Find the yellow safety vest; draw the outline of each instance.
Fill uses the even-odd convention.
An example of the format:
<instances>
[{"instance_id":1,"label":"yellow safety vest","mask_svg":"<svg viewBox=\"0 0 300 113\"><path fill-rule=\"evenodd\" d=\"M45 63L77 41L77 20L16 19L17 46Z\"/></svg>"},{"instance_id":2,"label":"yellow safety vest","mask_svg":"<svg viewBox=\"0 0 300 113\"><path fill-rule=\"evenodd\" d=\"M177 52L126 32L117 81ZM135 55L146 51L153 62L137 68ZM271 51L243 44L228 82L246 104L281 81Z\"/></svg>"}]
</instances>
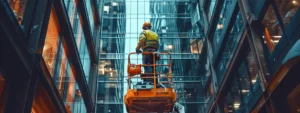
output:
<instances>
[{"instance_id":1,"label":"yellow safety vest","mask_svg":"<svg viewBox=\"0 0 300 113\"><path fill-rule=\"evenodd\" d=\"M144 49L149 47L157 49L159 48L159 44L158 35L154 32L150 30L145 30L140 34L139 39L139 43L136 48L137 49L143 48L141 49L145 50Z\"/></svg>"}]
</instances>

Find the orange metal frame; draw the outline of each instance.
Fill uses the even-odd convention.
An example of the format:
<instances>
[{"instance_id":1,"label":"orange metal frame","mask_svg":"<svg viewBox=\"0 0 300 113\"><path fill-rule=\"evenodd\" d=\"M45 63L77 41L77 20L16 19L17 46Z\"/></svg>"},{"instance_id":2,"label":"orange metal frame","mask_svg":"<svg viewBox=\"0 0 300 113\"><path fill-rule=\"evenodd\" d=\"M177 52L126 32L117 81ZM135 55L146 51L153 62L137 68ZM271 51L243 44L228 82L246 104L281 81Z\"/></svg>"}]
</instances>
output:
<instances>
[{"instance_id":1,"label":"orange metal frame","mask_svg":"<svg viewBox=\"0 0 300 113\"><path fill-rule=\"evenodd\" d=\"M173 90L172 77L172 65L171 54L169 53L159 53L162 54L167 54L170 56L169 59L169 64L165 65L161 64L156 64L155 52L144 52L141 54L153 54L153 58L154 64L148 65L150 64L141 64L137 65L131 64L130 59L130 55L135 54L137 53L133 52L128 55L128 81L129 89L128 89L124 99L124 102L126 105L127 112L131 113L138 112L170 112L176 100L176 94ZM154 80L153 89L145 90L141 90L131 89L131 83L130 83L132 78L138 78L133 76L136 74L154 74L153 75L153 77L137 77L140 78L153 78ZM169 76L163 77L156 77L155 75L157 74L156 69L157 66L168 66L169 68ZM170 87L166 88L157 88L157 82L158 82L156 78L168 78L169 80ZM154 68L154 73L142 73L139 69L143 66L153 66ZM137 70L131 70L130 67L131 65L138 66Z\"/></svg>"}]
</instances>

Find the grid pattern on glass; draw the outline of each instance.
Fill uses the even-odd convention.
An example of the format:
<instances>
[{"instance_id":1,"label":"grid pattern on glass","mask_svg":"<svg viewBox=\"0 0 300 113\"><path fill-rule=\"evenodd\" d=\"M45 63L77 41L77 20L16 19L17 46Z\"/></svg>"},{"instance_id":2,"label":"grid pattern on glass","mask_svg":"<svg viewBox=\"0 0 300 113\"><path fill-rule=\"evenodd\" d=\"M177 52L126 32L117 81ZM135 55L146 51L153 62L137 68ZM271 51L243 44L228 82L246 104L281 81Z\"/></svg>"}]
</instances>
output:
<instances>
[{"instance_id":1,"label":"grid pattern on glass","mask_svg":"<svg viewBox=\"0 0 300 113\"><path fill-rule=\"evenodd\" d=\"M243 24L244 26L241 13L239 12L237 15L236 19L233 26L229 32L230 32L228 39L225 43L226 44L222 53L221 52L221 56L217 65L218 66L216 72L217 70L218 76L219 74L219 79L223 76L229 64L229 62L232 58L233 55L240 40L239 39L241 38L243 27L244 29Z\"/></svg>"},{"instance_id":2,"label":"grid pattern on glass","mask_svg":"<svg viewBox=\"0 0 300 113\"><path fill-rule=\"evenodd\" d=\"M215 50L221 42L220 39L223 37L221 36L225 33L223 33L225 29L224 27L226 27L228 23L230 18L229 16L232 12L234 10L232 10L233 8L231 7L234 1L235 0L225 0L222 7L221 12L219 16L218 23L216 27L216 30L215 31L213 41L214 39L214 45L215 49L214 47Z\"/></svg>"},{"instance_id":3,"label":"grid pattern on glass","mask_svg":"<svg viewBox=\"0 0 300 113\"><path fill-rule=\"evenodd\" d=\"M98 105L97 112L119 111L126 112L123 108L123 96L126 92L128 85L126 80L127 76L127 61L128 53L135 51L136 44L137 44L139 35L142 31L142 26L145 21L152 23L152 31L156 32L159 36L160 45L159 50L161 52L171 52L174 64L172 69L174 77L179 76L173 79L177 81L175 85L178 91L178 95L182 96L180 102L199 102L196 95L195 89L193 86L200 86L202 79L201 77L197 78L197 63L202 46L202 41L200 38L200 33L191 30L191 19L188 7L190 3L188 0L125 0L127 1L119 0L106 0L101 3L102 5L100 11L102 23L99 56L100 62L97 101ZM141 55L132 58L132 63L142 64ZM185 100L185 94L190 94L189 100ZM115 105L111 105L111 103L117 103L122 104L119 106ZM165 62L165 60L162 56L161 64ZM189 77L184 77L186 72ZM158 70L164 70L164 68L159 68ZM111 95L105 95L105 93L109 93ZM123 110L119 110L121 106ZM102 87L106 90L101 90Z\"/></svg>"}]
</instances>

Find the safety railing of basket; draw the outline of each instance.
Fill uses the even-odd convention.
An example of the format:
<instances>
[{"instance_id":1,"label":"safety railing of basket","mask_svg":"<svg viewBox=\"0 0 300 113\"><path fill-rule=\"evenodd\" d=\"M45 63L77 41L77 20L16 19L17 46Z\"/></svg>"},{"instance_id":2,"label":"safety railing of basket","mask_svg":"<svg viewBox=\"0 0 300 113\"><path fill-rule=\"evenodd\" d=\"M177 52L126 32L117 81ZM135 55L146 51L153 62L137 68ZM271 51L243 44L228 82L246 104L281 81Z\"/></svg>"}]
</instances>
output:
<instances>
[{"instance_id":1,"label":"safety railing of basket","mask_svg":"<svg viewBox=\"0 0 300 113\"><path fill-rule=\"evenodd\" d=\"M159 52L161 53L155 52L143 52L140 54L152 54L153 58L153 64L131 64L130 60L130 56L134 54L138 54L135 52L131 52L130 54L129 52L128 59L128 65L127 70L129 67L130 66L142 66L140 67L149 66L153 66L153 73L145 73L141 72L140 75L143 74L153 74L153 76L151 77L138 77L130 76L130 74L128 71L128 78L127 80L128 84L128 88L131 89L131 79L135 78L139 78L143 79L148 78L153 78L154 83L153 84L153 89L156 89L157 87L157 82L158 82L156 78L167 78L168 80L167 84L169 84L169 87L172 88L173 88L172 77L172 58L170 53L168 52ZM169 55L169 64L156 64L156 59L155 54L165 55ZM160 66L168 66L169 68L169 72L167 74L169 76L156 76L158 77L154 76L157 74L162 75L160 74L165 74L167 73L156 73L156 67ZM165 82L161 82L158 84L166 84Z\"/></svg>"}]
</instances>

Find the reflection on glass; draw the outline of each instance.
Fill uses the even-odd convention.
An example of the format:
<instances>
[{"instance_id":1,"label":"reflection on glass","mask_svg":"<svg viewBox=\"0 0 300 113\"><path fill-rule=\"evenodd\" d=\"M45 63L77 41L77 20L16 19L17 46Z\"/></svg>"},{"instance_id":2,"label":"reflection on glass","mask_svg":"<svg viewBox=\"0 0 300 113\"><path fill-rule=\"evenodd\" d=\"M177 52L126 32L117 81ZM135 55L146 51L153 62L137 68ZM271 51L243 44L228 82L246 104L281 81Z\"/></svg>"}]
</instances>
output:
<instances>
[{"instance_id":1,"label":"reflection on glass","mask_svg":"<svg viewBox=\"0 0 300 113\"><path fill-rule=\"evenodd\" d=\"M58 21L56 16L55 11L53 8L51 11L48 27L47 31L46 38L43 50L43 59L44 59L48 69L52 77L54 74L54 70L56 62L56 58L58 51L58 45L60 37L59 34L59 29Z\"/></svg>"},{"instance_id":2,"label":"reflection on glass","mask_svg":"<svg viewBox=\"0 0 300 113\"><path fill-rule=\"evenodd\" d=\"M53 78L56 86L65 104L67 110L71 112L86 112L86 109L83 100L81 96L81 92L75 80L74 75L71 69L70 64L68 61L67 57L66 59L66 54L64 50L64 48L61 44L60 49L60 54L58 55L56 69L57 70L56 73Z\"/></svg>"},{"instance_id":3,"label":"reflection on glass","mask_svg":"<svg viewBox=\"0 0 300 113\"><path fill-rule=\"evenodd\" d=\"M216 47L220 44L220 40L222 36L221 36L224 30L225 23L226 25L228 21L228 18L231 18L227 16L229 16L229 15L232 11L231 5L233 1L234 0L225 0L221 10L221 12L219 16L220 18L218 19L218 23L216 27L215 33L214 34L214 38L213 38L215 45L214 43L214 47Z\"/></svg>"},{"instance_id":4,"label":"reflection on glass","mask_svg":"<svg viewBox=\"0 0 300 113\"><path fill-rule=\"evenodd\" d=\"M77 112L82 113L86 112L86 109L82 99L81 94L76 82L70 66L71 66L66 56L65 49L61 41L60 43L59 28L60 30L58 23L55 11L53 8L51 11L49 23L43 52L43 57L49 71L60 94L62 98L65 103L67 110L71 112ZM85 67L89 67L88 61L87 64L83 64L83 68L86 69ZM88 50L83 50L86 51Z\"/></svg>"},{"instance_id":5,"label":"reflection on glass","mask_svg":"<svg viewBox=\"0 0 300 113\"><path fill-rule=\"evenodd\" d=\"M191 31L191 21L189 5L190 4L183 1L171 0L164 1L160 0L133 0L117 1L105 0L103 3L102 12L100 13L102 18L100 50L100 60L99 75L98 79L103 82L98 83L97 100L98 105L97 112L126 112L126 108L123 108L123 105L115 105L114 108L106 103L112 102L116 103L123 102L123 95L125 94L128 87L127 80L127 57L129 52L134 52L138 39L139 34L142 32L142 26L145 21L152 23L152 30L158 34L160 43L159 52L172 52L173 64L172 70L173 72L173 76L180 76L184 75L191 76L196 76L199 70L197 63L201 49L200 45L202 40L194 40L201 37L193 34L200 34L197 32ZM142 64L141 56L139 57L132 57L132 63ZM164 64L167 63L165 56L161 56L161 59L158 63ZM189 101L196 101L196 99L192 100L194 98L195 92L191 91L192 93L190 96ZM176 80L198 80L200 79L186 78L176 78ZM175 86L177 90L185 83L177 83ZM169 69L164 69L164 67L159 67L156 71L161 72ZM111 68L118 71L117 75L113 72L111 77L110 67ZM120 81L120 83L106 83L111 81ZM178 95L184 97L183 93L178 93ZM181 92L184 92L184 89L180 89ZM118 78L111 78L116 77Z\"/></svg>"},{"instance_id":6,"label":"reflection on glass","mask_svg":"<svg viewBox=\"0 0 300 113\"><path fill-rule=\"evenodd\" d=\"M277 7L279 11L279 13L282 19L285 26L286 27L291 21L293 17L299 8L300 6L300 0L275 0Z\"/></svg>"},{"instance_id":7,"label":"reflection on glass","mask_svg":"<svg viewBox=\"0 0 300 113\"><path fill-rule=\"evenodd\" d=\"M91 0L85 0L86 4L85 2L87 14L89 22L91 29L91 34L93 34L94 30L94 21L92 7Z\"/></svg>"},{"instance_id":8,"label":"reflection on glass","mask_svg":"<svg viewBox=\"0 0 300 113\"><path fill-rule=\"evenodd\" d=\"M226 44L223 51L221 55L221 57L217 66L217 72L219 76L218 76L219 78L217 79L221 79L221 78L224 74L227 68L229 63L228 61L232 58L234 52L235 52L238 42L239 44L239 40L241 37L242 29L244 24L243 23L242 17L240 11L237 15L236 19L233 26L230 31L230 33L228 39L225 44Z\"/></svg>"},{"instance_id":9,"label":"reflection on glass","mask_svg":"<svg viewBox=\"0 0 300 113\"><path fill-rule=\"evenodd\" d=\"M79 51L79 55L83 68L84 74L85 72L86 80L88 81L90 69L90 63L91 65L90 57L89 55L87 46L83 31L82 26L80 23L79 12L77 8L76 9L76 4L75 0L65 0L64 2L68 12L70 22L73 29L74 36L78 51ZM86 1L86 4L88 8L88 10L91 10L91 8L90 1ZM87 13L89 17L93 15L92 14L91 11Z\"/></svg>"},{"instance_id":10,"label":"reflection on glass","mask_svg":"<svg viewBox=\"0 0 300 113\"><path fill-rule=\"evenodd\" d=\"M23 16L27 1L28 0L8 0L8 2L13 12L16 17L19 24L21 24L22 20L23 20Z\"/></svg>"},{"instance_id":11,"label":"reflection on glass","mask_svg":"<svg viewBox=\"0 0 300 113\"><path fill-rule=\"evenodd\" d=\"M258 66L257 68L253 53L249 48L249 52L247 54L246 58L239 67L238 69L239 79L242 95L245 105L250 100L252 95L256 90L258 87L258 76L259 72L258 71Z\"/></svg>"},{"instance_id":12,"label":"reflection on glass","mask_svg":"<svg viewBox=\"0 0 300 113\"><path fill-rule=\"evenodd\" d=\"M191 39L190 43L191 53L201 53L202 48L203 46L203 41L201 40Z\"/></svg>"},{"instance_id":13,"label":"reflection on glass","mask_svg":"<svg viewBox=\"0 0 300 113\"><path fill-rule=\"evenodd\" d=\"M284 30L291 22L293 17L298 10L300 6L300 0L275 0L276 6L279 12L278 12L280 16L283 23L283 26L280 26L279 22L275 15L275 13L273 7L269 6L269 7L265 15L263 20L263 24L265 25L264 31L264 35L262 36L264 43L269 50L269 52L272 52L274 49L276 45L280 40L282 36Z\"/></svg>"},{"instance_id":14,"label":"reflection on glass","mask_svg":"<svg viewBox=\"0 0 300 113\"><path fill-rule=\"evenodd\" d=\"M224 108L224 110L226 113L231 112L231 113L235 113L240 109L241 101L241 97L239 85L238 82L239 84L237 77L235 77L234 79L233 77L232 85L230 90L226 96Z\"/></svg>"},{"instance_id":15,"label":"reflection on glass","mask_svg":"<svg viewBox=\"0 0 300 113\"><path fill-rule=\"evenodd\" d=\"M207 10L208 18L209 22L211 19L211 17L213 13L215 7L216 1L217 0L209 0L211 1L207 1L209 2L209 6Z\"/></svg>"}]
</instances>

